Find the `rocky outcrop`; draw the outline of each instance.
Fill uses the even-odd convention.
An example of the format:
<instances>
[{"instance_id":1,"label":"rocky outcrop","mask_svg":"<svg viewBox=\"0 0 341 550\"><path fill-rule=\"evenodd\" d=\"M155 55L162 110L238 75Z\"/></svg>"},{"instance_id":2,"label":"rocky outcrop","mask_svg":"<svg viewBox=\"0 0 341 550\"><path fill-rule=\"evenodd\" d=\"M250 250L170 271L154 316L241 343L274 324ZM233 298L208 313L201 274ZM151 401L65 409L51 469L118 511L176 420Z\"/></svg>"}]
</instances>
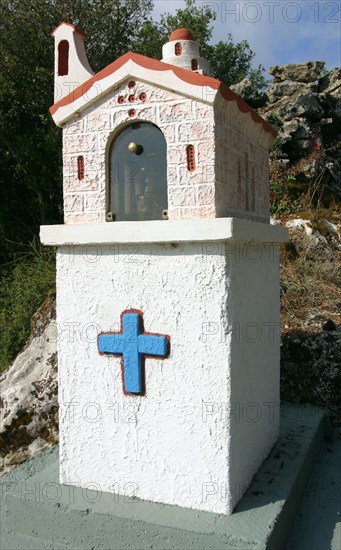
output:
<instances>
[{"instance_id":1,"label":"rocky outcrop","mask_svg":"<svg viewBox=\"0 0 341 550\"><path fill-rule=\"evenodd\" d=\"M16 465L50 447L58 441L57 368L55 307L55 293L51 292L41 307L33 317L31 325L31 337L25 348L17 357L13 363L0 377L0 474L7 472Z\"/></svg>"},{"instance_id":2,"label":"rocky outcrop","mask_svg":"<svg viewBox=\"0 0 341 550\"><path fill-rule=\"evenodd\" d=\"M324 62L316 61L303 64L294 64L272 67L269 72L274 78L271 86L266 92L263 104L256 110L279 132L270 157L277 162L279 166L286 170L299 164L295 174L297 181L303 185L308 182L318 182L320 188L329 191L334 196L341 198L341 69L336 68L323 76ZM231 88L245 100L254 100L253 106L257 108L257 97L252 92L250 79L246 79Z\"/></svg>"},{"instance_id":3,"label":"rocky outcrop","mask_svg":"<svg viewBox=\"0 0 341 550\"><path fill-rule=\"evenodd\" d=\"M331 71L325 76L319 80L318 87L318 93L327 93L332 94L341 99L341 68L336 68Z\"/></svg>"},{"instance_id":4,"label":"rocky outcrop","mask_svg":"<svg viewBox=\"0 0 341 550\"><path fill-rule=\"evenodd\" d=\"M275 126L278 131L278 137L271 157L282 162L286 169L304 159L308 161L300 164L305 168L297 171L297 181L319 181L319 186L330 190L333 195L341 196L341 73L340 69L334 69L326 75L321 77L324 64L320 61L303 65L287 65L282 67L278 66L270 70L275 79L267 93L267 103L260 110L263 117Z\"/></svg>"},{"instance_id":5,"label":"rocky outcrop","mask_svg":"<svg viewBox=\"0 0 341 550\"><path fill-rule=\"evenodd\" d=\"M265 95L258 92L255 88L254 84L250 78L246 78L236 84L230 86L231 90L245 100L252 108L256 109L262 107L266 103L266 99Z\"/></svg>"},{"instance_id":6,"label":"rocky outcrop","mask_svg":"<svg viewBox=\"0 0 341 550\"><path fill-rule=\"evenodd\" d=\"M314 82L319 79L326 63L319 61L311 61L304 64L296 64L278 65L274 67L270 67L269 74L273 76L275 82L281 82L287 80L306 83Z\"/></svg>"}]
</instances>

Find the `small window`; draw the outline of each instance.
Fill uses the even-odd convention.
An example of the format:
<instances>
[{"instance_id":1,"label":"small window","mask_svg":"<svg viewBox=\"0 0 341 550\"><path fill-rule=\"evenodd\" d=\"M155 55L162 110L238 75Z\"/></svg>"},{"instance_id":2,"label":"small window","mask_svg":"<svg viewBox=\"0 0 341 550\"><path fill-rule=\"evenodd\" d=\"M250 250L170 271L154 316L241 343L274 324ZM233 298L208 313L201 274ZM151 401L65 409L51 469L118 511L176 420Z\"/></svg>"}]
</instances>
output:
<instances>
[{"instance_id":1,"label":"small window","mask_svg":"<svg viewBox=\"0 0 341 550\"><path fill-rule=\"evenodd\" d=\"M197 59L193 59L191 64L192 68L193 72L194 71L198 70L198 63Z\"/></svg>"},{"instance_id":2,"label":"small window","mask_svg":"<svg viewBox=\"0 0 341 550\"><path fill-rule=\"evenodd\" d=\"M68 75L69 69L69 43L67 40L63 40L59 43L58 48L58 76L64 76Z\"/></svg>"},{"instance_id":3,"label":"small window","mask_svg":"<svg viewBox=\"0 0 341 550\"><path fill-rule=\"evenodd\" d=\"M84 158L83 156L79 156L77 160L78 178L79 180L83 180L84 178Z\"/></svg>"},{"instance_id":4,"label":"small window","mask_svg":"<svg viewBox=\"0 0 341 550\"><path fill-rule=\"evenodd\" d=\"M187 165L188 169L190 172L195 171L196 167L195 156L195 150L193 145L189 145L187 148Z\"/></svg>"},{"instance_id":5,"label":"small window","mask_svg":"<svg viewBox=\"0 0 341 550\"><path fill-rule=\"evenodd\" d=\"M182 53L183 49L181 43L176 43L175 46L175 54L176 56L180 56Z\"/></svg>"}]
</instances>

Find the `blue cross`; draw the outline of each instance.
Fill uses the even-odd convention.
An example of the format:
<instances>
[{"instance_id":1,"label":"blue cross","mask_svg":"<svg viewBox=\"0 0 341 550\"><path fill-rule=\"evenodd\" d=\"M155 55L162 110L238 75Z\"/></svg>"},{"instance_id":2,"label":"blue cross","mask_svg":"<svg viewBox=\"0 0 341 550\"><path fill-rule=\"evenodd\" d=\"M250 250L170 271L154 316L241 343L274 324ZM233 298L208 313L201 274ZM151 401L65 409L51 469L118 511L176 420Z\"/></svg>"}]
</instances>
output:
<instances>
[{"instance_id":1,"label":"blue cross","mask_svg":"<svg viewBox=\"0 0 341 550\"><path fill-rule=\"evenodd\" d=\"M123 355L122 363L124 392L131 394L144 394L144 356L153 356L166 357L168 354L168 345L169 341L167 337L163 335L155 335L144 332L143 323L143 319L140 313L126 311L122 313L121 317L122 329L120 333L101 333L98 337L98 349L100 353L118 355Z\"/></svg>"}]
</instances>

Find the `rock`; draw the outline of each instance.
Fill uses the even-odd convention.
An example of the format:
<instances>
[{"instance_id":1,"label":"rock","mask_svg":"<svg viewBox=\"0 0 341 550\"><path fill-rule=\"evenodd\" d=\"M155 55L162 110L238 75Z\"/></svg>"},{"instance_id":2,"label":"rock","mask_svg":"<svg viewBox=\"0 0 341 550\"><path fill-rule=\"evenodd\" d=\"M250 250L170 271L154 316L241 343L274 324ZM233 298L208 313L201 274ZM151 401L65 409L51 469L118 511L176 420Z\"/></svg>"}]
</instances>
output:
<instances>
[{"instance_id":1,"label":"rock","mask_svg":"<svg viewBox=\"0 0 341 550\"><path fill-rule=\"evenodd\" d=\"M303 117L313 122L318 121L323 117L324 112L317 99L317 95L315 94L309 93L302 96L297 96L289 98L278 108L277 113L284 121L289 121L297 117Z\"/></svg>"},{"instance_id":2,"label":"rock","mask_svg":"<svg viewBox=\"0 0 341 550\"><path fill-rule=\"evenodd\" d=\"M333 118L329 117L330 118L325 118L321 119L320 123L323 127L324 126L328 125L333 124Z\"/></svg>"},{"instance_id":3,"label":"rock","mask_svg":"<svg viewBox=\"0 0 341 550\"><path fill-rule=\"evenodd\" d=\"M329 234L333 237L338 240L341 240L341 225L337 225L332 223L327 220L323 220L323 222Z\"/></svg>"},{"instance_id":4,"label":"rock","mask_svg":"<svg viewBox=\"0 0 341 550\"><path fill-rule=\"evenodd\" d=\"M341 97L340 99L336 101L334 106L333 107L332 111L331 111L333 116L338 119L341 120Z\"/></svg>"},{"instance_id":5,"label":"rock","mask_svg":"<svg viewBox=\"0 0 341 550\"><path fill-rule=\"evenodd\" d=\"M336 90L331 94L323 92L324 93L319 94L319 100L320 104L324 111L324 118L328 118L330 124L331 123L335 122L335 119L341 119L341 87ZM335 138L339 134L340 136L341 131L340 127L334 129Z\"/></svg>"},{"instance_id":6,"label":"rock","mask_svg":"<svg viewBox=\"0 0 341 550\"><path fill-rule=\"evenodd\" d=\"M304 64L298 64L278 65L270 68L269 72L274 78L276 83L277 82L288 80L298 82L303 82L308 83L317 81L320 77L325 65L325 62L317 61L311 61Z\"/></svg>"},{"instance_id":7,"label":"rock","mask_svg":"<svg viewBox=\"0 0 341 550\"><path fill-rule=\"evenodd\" d=\"M292 120L293 118L302 117L306 118L314 122L320 120L323 116L324 113L322 108L316 98L316 95L310 94L305 95L292 98L290 102L288 102L283 105L277 110L277 114L285 121Z\"/></svg>"},{"instance_id":8,"label":"rock","mask_svg":"<svg viewBox=\"0 0 341 550\"><path fill-rule=\"evenodd\" d=\"M319 174L323 176L323 184L327 186L331 192L337 196L341 197L341 157L335 158L328 155L320 158L316 162L315 174L318 176Z\"/></svg>"},{"instance_id":9,"label":"rock","mask_svg":"<svg viewBox=\"0 0 341 550\"><path fill-rule=\"evenodd\" d=\"M31 329L31 338L39 336L43 333L52 320L56 319L56 290L52 289L48 294L42 305L39 308L32 316L30 325Z\"/></svg>"},{"instance_id":10,"label":"rock","mask_svg":"<svg viewBox=\"0 0 341 550\"><path fill-rule=\"evenodd\" d=\"M282 157L290 157L291 163L305 156L308 151L309 153L310 145L310 138L312 131L312 127L305 118L298 117L288 121L284 122L283 126L277 138L276 142L277 146L281 148L282 153Z\"/></svg>"},{"instance_id":11,"label":"rock","mask_svg":"<svg viewBox=\"0 0 341 550\"><path fill-rule=\"evenodd\" d=\"M313 234L313 229L312 229L310 220L302 219L293 219L288 221L285 225L288 229L303 232L306 236L311 237ZM289 233L292 235L293 231Z\"/></svg>"},{"instance_id":12,"label":"rock","mask_svg":"<svg viewBox=\"0 0 341 550\"><path fill-rule=\"evenodd\" d=\"M298 140L304 140L308 141L310 137L311 131L311 125L303 118L299 117L295 117L295 118L285 122L283 125L281 134L279 137L280 142L284 143L287 141L295 139Z\"/></svg>"},{"instance_id":13,"label":"rock","mask_svg":"<svg viewBox=\"0 0 341 550\"><path fill-rule=\"evenodd\" d=\"M306 241L304 246L306 250L325 250L326 248L330 250L335 250L339 247L338 238L330 234L325 224L325 220L317 222L312 220L299 218L297 219L292 219L286 222L285 225L289 230L290 238L295 241L305 239Z\"/></svg>"},{"instance_id":14,"label":"rock","mask_svg":"<svg viewBox=\"0 0 341 550\"><path fill-rule=\"evenodd\" d=\"M309 226L310 222L310 220L302 219L298 218L300 219L292 219L287 222L286 222L285 226L290 229L291 228L302 229L307 232L307 227Z\"/></svg>"},{"instance_id":15,"label":"rock","mask_svg":"<svg viewBox=\"0 0 341 550\"><path fill-rule=\"evenodd\" d=\"M336 118L341 119L341 68L335 68L326 75L326 77L322 78L319 83L318 90L321 94L321 96L329 106L329 110L331 115Z\"/></svg>"},{"instance_id":16,"label":"rock","mask_svg":"<svg viewBox=\"0 0 341 550\"><path fill-rule=\"evenodd\" d=\"M290 331L283 336L281 350L281 400L299 403L309 403L329 409L333 423L340 426L341 420L341 327L335 325L335 331L314 333L308 331Z\"/></svg>"},{"instance_id":17,"label":"rock","mask_svg":"<svg viewBox=\"0 0 341 550\"><path fill-rule=\"evenodd\" d=\"M293 92L290 96L286 96L279 99L263 108L262 112L263 112L265 116L269 116L269 114L278 118L282 121L288 121L298 117L309 119L311 121L318 121L322 119L324 115L324 111L320 103L318 94L310 92L303 94L299 92ZM271 92L269 91L267 95L271 97Z\"/></svg>"},{"instance_id":18,"label":"rock","mask_svg":"<svg viewBox=\"0 0 341 550\"><path fill-rule=\"evenodd\" d=\"M32 323L33 331L29 342L11 365L0 377L1 410L0 427L0 456L2 460L2 466L0 474L7 472L15 465L54 445L58 440L57 367L56 337L57 333L54 317L55 305L54 296L52 292L34 317Z\"/></svg>"},{"instance_id":19,"label":"rock","mask_svg":"<svg viewBox=\"0 0 341 550\"><path fill-rule=\"evenodd\" d=\"M252 107L254 108L258 108L265 104L266 100L265 94L261 94L256 90L252 81L250 78L244 78L243 80L236 84L230 86L230 89L238 95Z\"/></svg>"},{"instance_id":20,"label":"rock","mask_svg":"<svg viewBox=\"0 0 341 550\"><path fill-rule=\"evenodd\" d=\"M292 169L290 174L295 176L297 185L302 184L302 192L306 190L303 186L310 182L317 182L321 189L315 196L324 199L327 207L332 197L341 198L341 69L337 68L332 70L315 84L324 66L324 62L309 62L301 65L292 65L278 66L271 68L270 73L275 76L275 81L266 93L266 103L258 110L259 114L277 130L278 134L274 146L270 152L270 158L278 163L283 163L283 168Z\"/></svg>"},{"instance_id":21,"label":"rock","mask_svg":"<svg viewBox=\"0 0 341 550\"><path fill-rule=\"evenodd\" d=\"M270 103L274 103L279 100L285 97L290 97L294 95L305 95L308 93L317 93L317 86L314 84L310 84L298 82L274 82L266 93L267 98Z\"/></svg>"},{"instance_id":22,"label":"rock","mask_svg":"<svg viewBox=\"0 0 341 550\"><path fill-rule=\"evenodd\" d=\"M340 98L341 90L341 68L334 68L325 76L319 80L317 91L320 93L324 92L325 93L338 95Z\"/></svg>"},{"instance_id":23,"label":"rock","mask_svg":"<svg viewBox=\"0 0 341 550\"><path fill-rule=\"evenodd\" d=\"M327 331L335 331L337 327L336 326L334 322L330 319L328 319L326 323L322 325L322 330Z\"/></svg>"},{"instance_id":24,"label":"rock","mask_svg":"<svg viewBox=\"0 0 341 550\"><path fill-rule=\"evenodd\" d=\"M250 78L244 78L243 80L236 84L230 86L230 89L238 95L243 99L245 99L249 96L253 94L254 94L254 87Z\"/></svg>"}]
</instances>

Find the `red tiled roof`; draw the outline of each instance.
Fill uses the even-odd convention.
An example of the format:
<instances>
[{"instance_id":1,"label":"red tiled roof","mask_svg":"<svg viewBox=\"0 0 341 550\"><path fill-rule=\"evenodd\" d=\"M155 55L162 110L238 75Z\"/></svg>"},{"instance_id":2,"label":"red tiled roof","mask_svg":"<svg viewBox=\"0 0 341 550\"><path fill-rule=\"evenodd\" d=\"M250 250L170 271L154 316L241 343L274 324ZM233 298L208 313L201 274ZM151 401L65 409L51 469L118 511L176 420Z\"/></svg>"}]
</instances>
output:
<instances>
[{"instance_id":1,"label":"red tiled roof","mask_svg":"<svg viewBox=\"0 0 341 550\"><path fill-rule=\"evenodd\" d=\"M178 78L187 83L197 86L206 86L215 90L219 90L223 98L227 101L236 101L239 110L243 113L249 112L254 122L262 125L264 130L271 133L275 137L278 133L263 118L222 82L214 78L202 75L198 73L169 64L138 54L132 52L128 52L97 73L66 96L49 108L50 112L52 116L59 108L64 107L72 103L87 93L94 84L114 73L130 60L144 68L156 71L167 71L171 70Z\"/></svg>"},{"instance_id":2,"label":"red tiled roof","mask_svg":"<svg viewBox=\"0 0 341 550\"><path fill-rule=\"evenodd\" d=\"M185 28L179 28L172 32L170 36L169 41L182 40L188 40L195 41L195 39L191 31Z\"/></svg>"}]
</instances>

